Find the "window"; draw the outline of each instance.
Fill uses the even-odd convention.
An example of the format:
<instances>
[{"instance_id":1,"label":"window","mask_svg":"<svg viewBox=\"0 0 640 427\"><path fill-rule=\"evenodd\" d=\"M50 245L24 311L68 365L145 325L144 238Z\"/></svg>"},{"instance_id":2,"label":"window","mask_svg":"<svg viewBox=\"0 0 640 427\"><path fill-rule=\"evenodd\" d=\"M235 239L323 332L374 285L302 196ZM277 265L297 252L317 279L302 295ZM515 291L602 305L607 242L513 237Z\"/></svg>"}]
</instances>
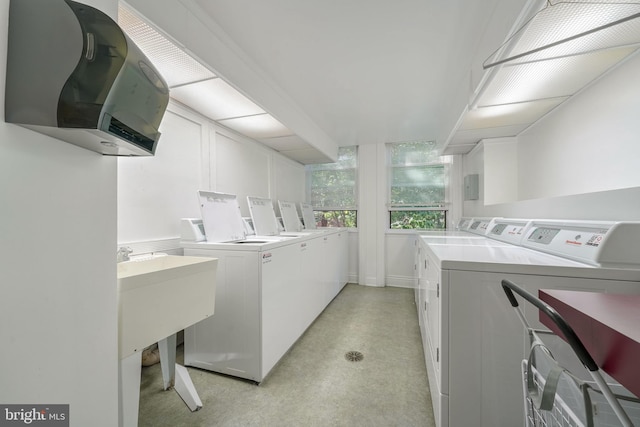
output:
<instances>
[{"instance_id":1,"label":"window","mask_svg":"<svg viewBox=\"0 0 640 427\"><path fill-rule=\"evenodd\" d=\"M328 227L357 227L357 146L340 147L338 154L338 161L334 163L307 165L306 169L309 200L314 209L317 226Z\"/></svg>"},{"instance_id":2,"label":"window","mask_svg":"<svg viewBox=\"0 0 640 427\"><path fill-rule=\"evenodd\" d=\"M388 144L389 182L388 204L389 208L389 229L446 229L446 224L448 197L448 175L450 156L441 157L437 155L434 142L426 142L419 141L412 142Z\"/></svg>"}]
</instances>

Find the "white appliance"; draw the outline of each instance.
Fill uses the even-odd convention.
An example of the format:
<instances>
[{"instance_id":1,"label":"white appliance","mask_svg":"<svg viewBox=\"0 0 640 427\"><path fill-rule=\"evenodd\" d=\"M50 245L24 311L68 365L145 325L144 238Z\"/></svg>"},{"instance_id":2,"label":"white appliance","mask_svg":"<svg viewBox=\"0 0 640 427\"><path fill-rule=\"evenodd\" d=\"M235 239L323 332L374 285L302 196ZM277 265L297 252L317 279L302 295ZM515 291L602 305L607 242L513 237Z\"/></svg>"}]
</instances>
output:
<instances>
[{"instance_id":1,"label":"white appliance","mask_svg":"<svg viewBox=\"0 0 640 427\"><path fill-rule=\"evenodd\" d=\"M535 295L540 288L586 290L634 294L640 294L640 257L634 261L631 254L638 254L640 223L531 221L495 219L487 231L508 240L505 234L523 226L521 245L455 244L440 244L419 238L418 271L419 282L418 303L425 358L437 426L515 426L523 424L522 390L520 375L520 361L525 358L527 343L523 329L506 299L500 285L501 279L510 279ZM540 327L537 311L527 307L524 312L530 324ZM621 263L615 260L620 255ZM601 266L606 259L606 267Z\"/></svg>"},{"instance_id":2,"label":"white appliance","mask_svg":"<svg viewBox=\"0 0 640 427\"><path fill-rule=\"evenodd\" d=\"M217 288L215 315L185 330L185 365L222 373L259 382L263 381L280 359L343 287L347 280L347 233L341 230L305 236L246 236L236 197L232 195L200 191L203 224L207 240L197 241L190 238L194 233L187 232L181 243L185 255L218 258ZM188 223L183 229L189 231Z\"/></svg>"}]
</instances>

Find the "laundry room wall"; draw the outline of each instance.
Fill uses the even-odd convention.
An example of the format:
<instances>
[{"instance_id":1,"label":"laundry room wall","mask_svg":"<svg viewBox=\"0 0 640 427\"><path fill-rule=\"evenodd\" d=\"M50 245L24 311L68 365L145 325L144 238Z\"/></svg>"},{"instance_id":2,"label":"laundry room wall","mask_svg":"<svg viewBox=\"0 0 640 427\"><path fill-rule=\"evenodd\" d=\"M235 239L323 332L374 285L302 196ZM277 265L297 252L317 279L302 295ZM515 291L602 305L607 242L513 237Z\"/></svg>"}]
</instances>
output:
<instances>
[{"instance_id":1,"label":"laundry room wall","mask_svg":"<svg viewBox=\"0 0 640 427\"><path fill-rule=\"evenodd\" d=\"M305 167L250 139L224 128L195 112L172 101L159 129L162 133L155 156L151 158L118 158L118 244L130 246L137 253L160 251L180 254L180 218L201 218L197 194L199 190L217 191L237 195L243 216L250 216L246 200L247 196L271 198L276 206L278 200L300 202L305 200Z\"/></svg>"},{"instance_id":2,"label":"laundry room wall","mask_svg":"<svg viewBox=\"0 0 640 427\"><path fill-rule=\"evenodd\" d=\"M0 271L0 343L0 404L69 404L72 424L111 427L118 424L118 376L116 278L116 160L3 121L0 125ZM0 6L0 89L0 115L4 118L4 104L9 1L1 1ZM88 3L115 18L117 11L117 0L84 0Z\"/></svg>"},{"instance_id":3,"label":"laundry room wall","mask_svg":"<svg viewBox=\"0 0 640 427\"><path fill-rule=\"evenodd\" d=\"M640 55L636 53L625 62L572 98L519 136L513 159L518 163L512 177L517 183L517 191L508 190L517 195L511 201L495 204L487 204L486 191L500 192L499 183L487 188L486 178L490 170L488 153L480 149L465 156L464 173L480 173L480 201L464 201L464 216L490 216L612 220L640 220L640 169L638 163L640 148L637 137L640 133L640 99L635 82L640 71Z\"/></svg>"}]
</instances>

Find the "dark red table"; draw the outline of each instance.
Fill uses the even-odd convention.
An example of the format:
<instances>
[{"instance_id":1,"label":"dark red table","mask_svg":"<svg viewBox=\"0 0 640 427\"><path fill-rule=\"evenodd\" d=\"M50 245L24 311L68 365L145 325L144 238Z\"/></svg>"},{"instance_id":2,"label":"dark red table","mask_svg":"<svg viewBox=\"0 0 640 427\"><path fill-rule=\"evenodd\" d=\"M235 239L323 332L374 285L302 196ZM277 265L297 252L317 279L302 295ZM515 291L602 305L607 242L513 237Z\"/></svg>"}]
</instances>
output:
<instances>
[{"instance_id":1,"label":"dark red table","mask_svg":"<svg viewBox=\"0 0 640 427\"><path fill-rule=\"evenodd\" d=\"M593 292L556 290L539 290L539 298L554 308L569 324L574 330L599 367L618 381L636 396L640 397L640 295L609 294ZM561 336L554 323L545 315L541 313L540 321L557 334Z\"/></svg>"}]
</instances>

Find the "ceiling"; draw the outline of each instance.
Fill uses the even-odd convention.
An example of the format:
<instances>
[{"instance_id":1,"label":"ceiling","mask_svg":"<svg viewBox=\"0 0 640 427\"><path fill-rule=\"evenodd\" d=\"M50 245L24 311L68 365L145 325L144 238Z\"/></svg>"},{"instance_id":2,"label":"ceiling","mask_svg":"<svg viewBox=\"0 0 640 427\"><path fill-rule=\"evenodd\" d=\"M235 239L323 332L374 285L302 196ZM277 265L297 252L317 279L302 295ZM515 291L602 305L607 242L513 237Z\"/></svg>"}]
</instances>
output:
<instances>
[{"instance_id":1,"label":"ceiling","mask_svg":"<svg viewBox=\"0 0 640 427\"><path fill-rule=\"evenodd\" d=\"M373 2L369 0L334 0L312 1L286 0L193 0L185 3L194 5L219 27L268 78L276 84L339 146L386 142L436 139L441 111L447 100L449 87L466 78L481 37L494 14L498 1L476 1L404 0Z\"/></svg>"},{"instance_id":2,"label":"ceiling","mask_svg":"<svg viewBox=\"0 0 640 427\"><path fill-rule=\"evenodd\" d=\"M570 79L545 86L559 91L547 91L529 98L517 99L516 108L505 107L511 100L495 100L490 96L505 94L500 82L513 83L515 74L528 75L507 65L485 70L482 65L524 21L546 4L546 0L397 0L393 1L349 0L176 0L194 19L182 21L163 16L152 0L127 0L135 5L149 4L148 9L139 11L144 15L151 14L185 38L194 37L197 29L181 27L204 26L197 40L188 46L220 79L249 99L260 112L268 114L281 126L275 134L255 134L241 127L235 129L303 164L335 161L338 146L422 140L435 141L443 154L467 153L483 138L517 135L607 69L604 65L592 66L588 77L580 60L573 60L573 74L578 68L584 77L579 83L570 73L562 72ZM202 112L206 107L179 96L185 87L174 92L180 101ZM234 119L217 121L233 129ZM528 87L528 80L517 80L516 86ZM625 55L608 54L615 60L623 59ZM565 90L569 81L572 90Z\"/></svg>"}]
</instances>

